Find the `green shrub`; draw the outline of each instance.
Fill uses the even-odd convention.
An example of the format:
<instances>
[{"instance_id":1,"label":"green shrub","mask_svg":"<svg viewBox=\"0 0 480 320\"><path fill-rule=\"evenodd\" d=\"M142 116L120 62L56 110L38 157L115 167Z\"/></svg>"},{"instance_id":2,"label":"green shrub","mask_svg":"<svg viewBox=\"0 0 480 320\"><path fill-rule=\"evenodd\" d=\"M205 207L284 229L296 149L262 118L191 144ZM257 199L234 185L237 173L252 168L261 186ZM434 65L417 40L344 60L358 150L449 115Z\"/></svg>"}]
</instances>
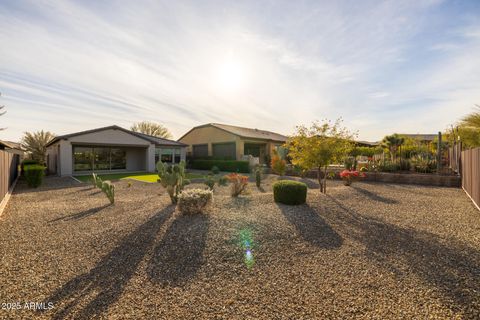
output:
<instances>
[{"instance_id":1,"label":"green shrub","mask_svg":"<svg viewBox=\"0 0 480 320\"><path fill-rule=\"evenodd\" d=\"M211 169L211 173L215 175L218 174L219 174L220 170L217 166L213 166Z\"/></svg>"},{"instance_id":2,"label":"green shrub","mask_svg":"<svg viewBox=\"0 0 480 320\"><path fill-rule=\"evenodd\" d=\"M45 174L45 167L37 164L32 164L34 165L25 165L24 168L24 175L26 179L28 186L36 188L42 184L43 178Z\"/></svg>"},{"instance_id":3,"label":"green shrub","mask_svg":"<svg viewBox=\"0 0 480 320\"><path fill-rule=\"evenodd\" d=\"M214 165L221 171L234 172L249 173L249 161L223 160L202 160L196 159L198 160L193 160L191 165L193 169L204 170L211 170Z\"/></svg>"},{"instance_id":4,"label":"green shrub","mask_svg":"<svg viewBox=\"0 0 480 320\"><path fill-rule=\"evenodd\" d=\"M411 164L410 160L406 159L400 159L399 164L399 169L403 171L409 171L411 168Z\"/></svg>"},{"instance_id":5,"label":"green shrub","mask_svg":"<svg viewBox=\"0 0 480 320\"><path fill-rule=\"evenodd\" d=\"M361 167L360 170L360 172L368 172L368 168L366 167Z\"/></svg>"},{"instance_id":6,"label":"green shrub","mask_svg":"<svg viewBox=\"0 0 480 320\"><path fill-rule=\"evenodd\" d=\"M213 191L214 189L215 184L215 180L213 176L207 176L205 179L204 183L209 189Z\"/></svg>"},{"instance_id":7,"label":"green shrub","mask_svg":"<svg viewBox=\"0 0 480 320\"><path fill-rule=\"evenodd\" d=\"M398 171L400 167L397 163L393 163L389 161L384 162L386 163L381 162L379 163L378 170L384 172L393 172Z\"/></svg>"},{"instance_id":8,"label":"green shrub","mask_svg":"<svg viewBox=\"0 0 480 320\"><path fill-rule=\"evenodd\" d=\"M178 202L177 207L180 212L184 214L195 214L202 213L205 208L210 204L213 198L213 194L211 190L199 189L191 189L182 191L178 197Z\"/></svg>"},{"instance_id":9,"label":"green shrub","mask_svg":"<svg viewBox=\"0 0 480 320\"><path fill-rule=\"evenodd\" d=\"M306 202L307 190L307 185L301 182L288 180L281 180L283 181L278 181L273 184L274 201L289 205L297 205L302 204Z\"/></svg>"},{"instance_id":10,"label":"green shrub","mask_svg":"<svg viewBox=\"0 0 480 320\"><path fill-rule=\"evenodd\" d=\"M21 170L23 173L25 166L32 165L39 165L38 161L31 159L26 159L21 162Z\"/></svg>"}]
</instances>

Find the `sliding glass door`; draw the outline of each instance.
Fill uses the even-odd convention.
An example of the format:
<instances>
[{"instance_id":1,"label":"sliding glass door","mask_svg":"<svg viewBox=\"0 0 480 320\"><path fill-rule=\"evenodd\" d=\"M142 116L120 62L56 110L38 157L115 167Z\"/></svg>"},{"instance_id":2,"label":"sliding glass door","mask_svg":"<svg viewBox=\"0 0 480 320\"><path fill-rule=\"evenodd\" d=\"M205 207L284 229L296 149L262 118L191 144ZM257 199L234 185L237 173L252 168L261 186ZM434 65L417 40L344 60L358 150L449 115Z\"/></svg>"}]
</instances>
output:
<instances>
[{"instance_id":1,"label":"sliding glass door","mask_svg":"<svg viewBox=\"0 0 480 320\"><path fill-rule=\"evenodd\" d=\"M117 147L97 147L75 146L73 148L73 161L74 171L95 171L118 170L126 169L126 149Z\"/></svg>"}]
</instances>

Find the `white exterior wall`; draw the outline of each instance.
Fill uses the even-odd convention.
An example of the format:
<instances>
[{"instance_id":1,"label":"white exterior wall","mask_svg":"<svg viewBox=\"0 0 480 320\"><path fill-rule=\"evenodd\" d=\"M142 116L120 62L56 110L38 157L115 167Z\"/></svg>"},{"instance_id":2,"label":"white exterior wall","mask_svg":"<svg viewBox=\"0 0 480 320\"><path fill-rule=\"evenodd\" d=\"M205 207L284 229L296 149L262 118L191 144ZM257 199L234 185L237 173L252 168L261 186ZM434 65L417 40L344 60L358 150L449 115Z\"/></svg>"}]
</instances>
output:
<instances>
[{"instance_id":1,"label":"white exterior wall","mask_svg":"<svg viewBox=\"0 0 480 320\"><path fill-rule=\"evenodd\" d=\"M147 148L127 148L126 151L126 165L127 163L126 170L129 171L145 171L147 167L146 162Z\"/></svg>"},{"instance_id":2,"label":"white exterior wall","mask_svg":"<svg viewBox=\"0 0 480 320\"><path fill-rule=\"evenodd\" d=\"M125 171L142 171L155 172L155 150L156 146L150 142L130 134L121 130L107 129L108 130L94 132L68 138L67 140L60 140L47 148L47 154L50 156L48 166L52 173L55 168L55 157L57 157L57 170L56 174L62 176L68 176L74 174L73 169L73 149L72 145L101 146L113 146L126 147L126 157L127 167ZM186 160L186 147L181 147L181 160ZM168 147L158 147L161 148L170 148Z\"/></svg>"},{"instance_id":3,"label":"white exterior wall","mask_svg":"<svg viewBox=\"0 0 480 320\"><path fill-rule=\"evenodd\" d=\"M153 144L151 145L150 145L147 151L148 155L147 158L147 171L150 172L154 172L156 171L155 162L155 145Z\"/></svg>"}]
</instances>

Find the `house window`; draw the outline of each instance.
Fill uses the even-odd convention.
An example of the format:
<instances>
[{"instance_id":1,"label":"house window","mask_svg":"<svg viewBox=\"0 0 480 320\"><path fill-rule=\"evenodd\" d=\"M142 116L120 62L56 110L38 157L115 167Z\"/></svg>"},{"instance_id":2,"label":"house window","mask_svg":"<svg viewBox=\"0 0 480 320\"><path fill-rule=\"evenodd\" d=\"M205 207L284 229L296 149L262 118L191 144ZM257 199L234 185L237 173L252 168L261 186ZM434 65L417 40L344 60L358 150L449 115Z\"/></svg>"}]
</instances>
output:
<instances>
[{"instance_id":1,"label":"house window","mask_svg":"<svg viewBox=\"0 0 480 320\"><path fill-rule=\"evenodd\" d=\"M155 153L155 163L156 163L160 160L165 163L179 163L181 159L181 150L178 148L156 148Z\"/></svg>"},{"instance_id":2,"label":"house window","mask_svg":"<svg viewBox=\"0 0 480 320\"><path fill-rule=\"evenodd\" d=\"M123 148L99 147L95 147L73 146L73 153L74 171L89 171L96 170L100 171L111 170L117 170L126 169L126 150Z\"/></svg>"},{"instance_id":3,"label":"house window","mask_svg":"<svg viewBox=\"0 0 480 320\"><path fill-rule=\"evenodd\" d=\"M218 143L212 144L213 157L217 159L228 160L235 160L236 158L236 146L235 142L230 142L232 143Z\"/></svg>"}]
</instances>

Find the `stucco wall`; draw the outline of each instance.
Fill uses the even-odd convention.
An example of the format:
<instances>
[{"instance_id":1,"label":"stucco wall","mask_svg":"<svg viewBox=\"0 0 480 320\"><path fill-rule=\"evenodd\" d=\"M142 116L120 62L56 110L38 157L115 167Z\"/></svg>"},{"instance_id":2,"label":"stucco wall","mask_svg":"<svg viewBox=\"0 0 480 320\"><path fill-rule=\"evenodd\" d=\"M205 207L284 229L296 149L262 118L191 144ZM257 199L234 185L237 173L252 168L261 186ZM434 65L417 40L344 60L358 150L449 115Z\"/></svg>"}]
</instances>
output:
<instances>
[{"instance_id":1,"label":"stucco wall","mask_svg":"<svg viewBox=\"0 0 480 320\"><path fill-rule=\"evenodd\" d=\"M239 144L240 138L235 135L214 127L208 126L207 127L197 128L194 129L189 133L181 139L179 141L183 143L188 144L187 152L192 152L192 145L199 144L208 144L208 155L211 156L213 151L212 144L213 143L236 142L236 146L237 160L240 156L241 152L243 152L243 143L240 147Z\"/></svg>"},{"instance_id":2,"label":"stucco wall","mask_svg":"<svg viewBox=\"0 0 480 320\"><path fill-rule=\"evenodd\" d=\"M126 151L126 163L127 165L126 170L131 171L145 171L147 168L147 157L146 159L148 149L146 148L127 148Z\"/></svg>"}]
</instances>

